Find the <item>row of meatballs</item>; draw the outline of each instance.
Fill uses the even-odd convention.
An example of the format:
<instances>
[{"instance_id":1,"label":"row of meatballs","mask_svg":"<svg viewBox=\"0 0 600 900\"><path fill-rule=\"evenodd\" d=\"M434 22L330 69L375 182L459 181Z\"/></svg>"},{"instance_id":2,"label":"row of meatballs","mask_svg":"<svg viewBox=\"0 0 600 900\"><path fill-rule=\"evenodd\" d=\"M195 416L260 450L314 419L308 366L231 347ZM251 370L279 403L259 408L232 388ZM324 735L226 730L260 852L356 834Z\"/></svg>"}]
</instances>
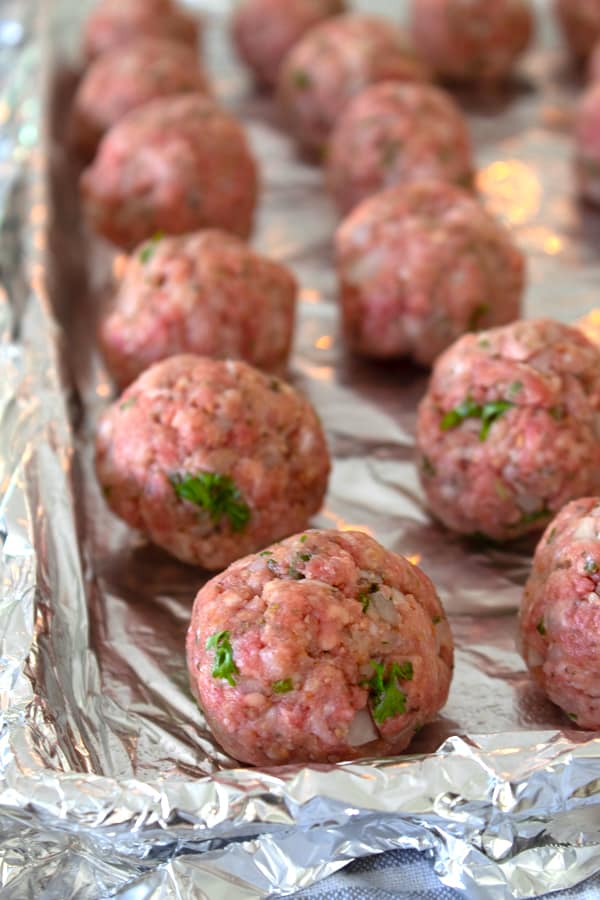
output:
<instances>
[{"instance_id":1,"label":"row of meatballs","mask_svg":"<svg viewBox=\"0 0 600 900\"><path fill-rule=\"evenodd\" d=\"M241 130L203 94L209 84L203 75L189 86L190 96L173 98L163 142L150 147L151 166L146 172L124 138L112 143L107 158L128 169L124 182L136 185L131 203L116 192L106 216L134 226L148 198L157 203L141 246L132 254L115 309L102 327L102 344L117 381L128 389L103 416L98 430L97 464L100 481L112 510L182 560L225 570L198 594L187 641L191 683L218 740L236 758L257 764L331 760L400 751L446 701L452 670L452 637L434 587L419 569L362 534L302 531L323 502L330 464L322 428L308 401L275 374L264 374L243 363L174 353L242 356L262 347L250 361L276 373L286 362L291 336L295 283L285 269L252 253L239 239L216 231L161 237L207 224L248 234L252 214L245 217L239 184L220 208L236 209L237 228L218 218L177 226L176 203L195 195L189 185L160 184L161 165L193 175L197 146L225 116L230 137ZM590 371L598 369L597 350L574 330L543 320L469 335L447 350L437 365L419 416L420 471L433 512L449 526L468 534L477 531L503 539L539 528L566 500L599 489L594 477L598 388ZM503 230L462 189L437 181L377 194L344 222L337 239L347 333L356 349L375 356L385 337L384 355L408 353L427 365L464 330L516 318L523 274L522 260ZM535 610L533 671L539 676L559 629ZM406 260L407 323L395 331L392 267L399 255ZM459 327L443 304L427 326L431 298L448 295L439 282L451 268ZM153 120L160 101L145 102L108 131L82 189L112 136L132 115ZM210 186L220 185L220 203L234 165L220 184L219 154L208 151ZM360 305L363 279L374 296L383 296L370 322ZM451 518L470 490L474 517ZM185 120L191 131L173 149L167 137ZM434 381L443 362L456 376L452 391L445 395L446 376ZM568 712L585 726L584 700L577 705L570 696ZM173 220L157 218L160 197L172 203ZM476 497L495 475L495 496L480 504ZM423 93L403 102L414 119ZM238 297L254 296L252 309L241 311ZM576 453L581 434L589 441L590 453ZM558 453L538 456L553 441ZM396 84L382 84L393 101ZM524 616L524 637L533 630Z\"/></svg>"},{"instance_id":2,"label":"row of meatballs","mask_svg":"<svg viewBox=\"0 0 600 900\"><path fill-rule=\"evenodd\" d=\"M446 701L452 673L452 635L434 586L416 566L383 548L365 534L302 530L322 503L330 464L322 428L312 406L291 385L241 363L178 355L149 367L102 416L97 435L97 472L109 503L116 513L180 559L223 569L197 595L188 636L188 663L192 687L220 744L235 758L255 764L337 760L367 755L398 753ZM440 357L419 411L418 436L422 480L433 512L448 525L471 534L474 527L505 539L540 528L571 498L600 491L599 464L600 353L579 331L547 320L533 320L463 337ZM549 524L537 552L522 611L522 647L527 664L549 696L583 727L600 726L595 690L599 657L594 626L598 608L597 578L600 567L600 499L574 500Z\"/></svg>"}]
</instances>

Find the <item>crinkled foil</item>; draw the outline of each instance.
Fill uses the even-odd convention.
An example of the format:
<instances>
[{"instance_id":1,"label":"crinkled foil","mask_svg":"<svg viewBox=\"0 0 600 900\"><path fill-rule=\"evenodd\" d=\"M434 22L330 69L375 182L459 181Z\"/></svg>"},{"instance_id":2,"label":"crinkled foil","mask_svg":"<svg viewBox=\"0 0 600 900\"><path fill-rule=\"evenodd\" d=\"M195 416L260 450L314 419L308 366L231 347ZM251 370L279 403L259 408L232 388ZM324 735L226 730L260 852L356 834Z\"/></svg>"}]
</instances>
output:
<instances>
[{"instance_id":1,"label":"crinkled foil","mask_svg":"<svg viewBox=\"0 0 600 900\"><path fill-rule=\"evenodd\" d=\"M260 770L240 768L215 746L188 688L183 637L202 574L149 547L108 514L94 480L91 446L95 418L113 390L94 348L95 321L106 300L109 273L123 262L86 233L77 205L76 172L64 149L66 113L74 82L71 56L83 11L74 0L37 4L5 1L0 24L4 89L0 104L0 404L1 566L0 635L0 884L5 898L118 896L130 900L177 897L254 898L295 892L361 856L399 847L433 852L441 880L475 898L527 897L576 884L600 869L600 739L565 729L565 719L532 684L514 647L516 612L532 546L475 550L431 523L414 473L413 432L416 403L425 386L425 374L403 364L369 365L348 358L338 338L331 242L335 221L317 170L300 163L268 100L254 97L226 45L222 19L211 22L207 54L222 100L245 120L262 166L264 195L256 235L256 246L293 267L302 284L298 337L290 376L309 393L325 422L335 462L329 495L317 525L366 528L388 546L418 560L437 584L450 616L457 644L457 669L447 708L415 739L410 756L335 766ZM526 312L576 320L597 303L599 214L580 208L572 198L570 120L578 84L563 68L546 15L537 48L526 58L520 78L498 96L463 96L477 145L480 191L491 208L505 217L531 260Z\"/></svg>"}]
</instances>

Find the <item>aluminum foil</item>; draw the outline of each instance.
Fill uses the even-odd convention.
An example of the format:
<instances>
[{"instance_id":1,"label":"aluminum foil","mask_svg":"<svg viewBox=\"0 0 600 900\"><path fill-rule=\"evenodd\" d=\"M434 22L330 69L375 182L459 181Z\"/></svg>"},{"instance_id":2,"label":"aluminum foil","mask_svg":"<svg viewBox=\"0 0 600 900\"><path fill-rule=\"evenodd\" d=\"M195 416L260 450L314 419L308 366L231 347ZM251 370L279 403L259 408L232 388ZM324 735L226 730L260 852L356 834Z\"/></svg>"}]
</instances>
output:
<instances>
[{"instance_id":1,"label":"aluminum foil","mask_svg":"<svg viewBox=\"0 0 600 900\"><path fill-rule=\"evenodd\" d=\"M222 100L245 121L263 170L263 195L255 246L294 267L303 289L291 378L311 396L325 423L335 463L326 505L315 525L367 529L387 546L419 561L437 585L451 620L457 646L457 668L448 704L438 720L422 730L405 757L340 765L261 770L241 768L215 745L188 688L183 642L193 598L204 576L150 547L107 513L94 478L91 444L96 418L113 391L94 346L95 324L123 260L87 233L78 209L75 166L64 149L65 115L75 82L73 54L84 9L73 0L44 4L4 3L0 28L5 87L0 103L0 444L0 712L0 881L3 897L119 898L253 898L294 893L359 857L398 847L430 851L441 880L475 898L519 898L574 885L600 869L600 738L567 729L564 717L531 683L514 645L516 612L530 560L531 543L504 549L474 549L431 524L412 464L415 406L426 385L425 374L405 364L372 365L348 358L338 337L331 237L336 222L318 171L299 162L269 100L255 97L227 47L221 9L209 28L207 55ZM540 38L514 83L497 95L462 95L477 145L480 190L486 203L509 222L531 262L525 313L575 320L597 304L599 214L578 207L571 192L569 123L578 81L566 71L542 5ZM399 6L380 0L381 12Z\"/></svg>"}]
</instances>

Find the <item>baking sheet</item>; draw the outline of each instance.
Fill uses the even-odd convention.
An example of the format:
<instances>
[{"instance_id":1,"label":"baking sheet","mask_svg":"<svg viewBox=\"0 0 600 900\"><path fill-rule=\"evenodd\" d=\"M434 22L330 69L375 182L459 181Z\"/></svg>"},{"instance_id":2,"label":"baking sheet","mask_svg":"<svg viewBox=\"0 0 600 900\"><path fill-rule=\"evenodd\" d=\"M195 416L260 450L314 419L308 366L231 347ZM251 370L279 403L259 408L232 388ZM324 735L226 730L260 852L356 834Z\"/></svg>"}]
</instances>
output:
<instances>
[{"instance_id":1,"label":"baking sheet","mask_svg":"<svg viewBox=\"0 0 600 900\"><path fill-rule=\"evenodd\" d=\"M95 421L113 389L94 347L95 323L106 303L111 278L123 262L88 233L80 217L75 187L76 167L64 150L65 111L75 83L71 62L82 10L63 0L28 18L31 53L15 74L5 110L14 170L3 227L5 312L1 414L4 541L0 617L3 729L0 735L0 830L5 837L0 876L7 896L20 897L53 877L66 886L61 896L93 896L119 890L121 896L265 896L269 891L288 892L322 877L354 857L395 847L433 849L442 880L476 896L522 897L576 883L597 869L599 742L565 728L565 719L531 683L514 645L515 613L529 565L531 543L504 549L474 548L430 522L412 463L415 409L427 375L407 364L366 364L347 357L338 336L331 240L336 218L322 188L320 171L299 161L270 101L253 96L247 79L230 54L220 15L211 24L207 54L221 100L245 121L262 170L263 195L254 243L257 248L293 267L303 288L291 378L310 395L324 421L335 463L324 511L313 522L320 527L364 527L390 548L416 558L434 581L449 613L457 646L457 668L448 704L437 721L424 728L410 747L411 754L434 754L342 766L262 771L241 768L215 746L188 689L183 641L193 600L204 575L152 548L108 513L94 479L91 443ZM526 315L546 314L571 322L597 304L599 215L581 207L572 198L569 126L578 85L544 27L540 46L529 55L516 82L496 96L462 95L477 146L478 184L486 203L507 220L530 260ZM42 80L49 88L39 111L34 100Z\"/></svg>"}]
</instances>

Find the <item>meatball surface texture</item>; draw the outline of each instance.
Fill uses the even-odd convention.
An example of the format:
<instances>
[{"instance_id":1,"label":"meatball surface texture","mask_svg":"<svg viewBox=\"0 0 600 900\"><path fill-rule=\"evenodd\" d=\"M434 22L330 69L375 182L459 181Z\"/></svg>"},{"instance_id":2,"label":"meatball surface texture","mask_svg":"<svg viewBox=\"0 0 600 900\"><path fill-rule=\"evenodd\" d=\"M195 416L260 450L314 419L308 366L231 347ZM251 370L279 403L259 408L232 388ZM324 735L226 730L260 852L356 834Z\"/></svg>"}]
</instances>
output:
<instances>
[{"instance_id":1,"label":"meatball surface texture","mask_svg":"<svg viewBox=\"0 0 600 900\"><path fill-rule=\"evenodd\" d=\"M415 45L428 65L441 77L452 81L471 82L487 82L500 81L508 76L519 56L529 44L534 30L534 16L529 0L425 0L413 0L413 37Z\"/></svg>"},{"instance_id":2,"label":"meatball surface texture","mask_svg":"<svg viewBox=\"0 0 600 900\"><path fill-rule=\"evenodd\" d=\"M471 142L465 119L449 94L431 85L414 83L382 82L367 88L349 103L337 122L329 143L327 157L327 179L329 189L341 213L348 212L364 199L388 187L409 182L436 178L467 186L471 183L473 168Z\"/></svg>"},{"instance_id":3,"label":"meatball surface texture","mask_svg":"<svg viewBox=\"0 0 600 900\"><path fill-rule=\"evenodd\" d=\"M430 365L441 352L463 333L511 321L518 317L524 282L524 258L513 243L509 232L486 211L469 192L443 182L429 181L390 188L363 201L341 224L336 234L336 257L344 331L350 347L359 354L376 358L408 356L421 365Z\"/></svg>"},{"instance_id":4,"label":"meatball surface texture","mask_svg":"<svg viewBox=\"0 0 600 900\"><path fill-rule=\"evenodd\" d=\"M202 588L196 599L187 638L188 665L192 688L219 743L235 758L256 765L335 761L371 755L401 753L420 726L434 717L447 699L453 664L453 644L450 629L434 587L422 571L361 532L307 531L236 562Z\"/></svg>"},{"instance_id":5,"label":"meatball surface texture","mask_svg":"<svg viewBox=\"0 0 600 900\"><path fill-rule=\"evenodd\" d=\"M283 59L300 38L311 28L329 17L343 13L345 8L344 0L242 0L234 12L231 26L232 36L240 57L252 71L257 82L264 87L271 88L275 86Z\"/></svg>"},{"instance_id":6,"label":"meatball surface texture","mask_svg":"<svg viewBox=\"0 0 600 900\"><path fill-rule=\"evenodd\" d=\"M128 112L156 98L191 92L210 94L209 83L192 48L178 42L157 38L140 38L103 54L92 63L84 74L74 98L71 125L71 140L82 155L91 159L104 133Z\"/></svg>"},{"instance_id":7,"label":"meatball surface texture","mask_svg":"<svg viewBox=\"0 0 600 900\"><path fill-rule=\"evenodd\" d=\"M102 140L93 163L82 174L80 185L84 207L93 228L117 245L129 250L159 232L180 234L204 228L221 228L246 238L250 233L258 189L257 170L243 130L236 120L215 105L213 101L197 94L185 94L154 100L130 112L110 129Z\"/></svg>"},{"instance_id":8,"label":"meatball surface texture","mask_svg":"<svg viewBox=\"0 0 600 900\"><path fill-rule=\"evenodd\" d=\"M306 526L309 517L319 509L326 489L329 470L329 456L321 425L310 403L296 389L241 362L221 361L190 355L176 355L147 369L102 416L98 424L96 447L96 471L110 508L119 516L178 559L216 571L235 559Z\"/></svg>"},{"instance_id":9,"label":"meatball surface texture","mask_svg":"<svg viewBox=\"0 0 600 900\"><path fill-rule=\"evenodd\" d=\"M579 59L587 57L592 50L596 41L600 40L600 0L556 0L555 9L558 21L568 46L574 56Z\"/></svg>"},{"instance_id":10,"label":"meatball surface texture","mask_svg":"<svg viewBox=\"0 0 600 900\"><path fill-rule=\"evenodd\" d=\"M165 38L183 43L195 49L198 47L200 23L198 19L189 15L169 0L101 0L87 20L83 37L85 57L92 59L100 54L143 36Z\"/></svg>"},{"instance_id":11,"label":"meatball surface texture","mask_svg":"<svg viewBox=\"0 0 600 900\"><path fill-rule=\"evenodd\" d=\"M600 497L594 496L574 501L565 506L547 528L535 552L531 574L527 583L520 612L520 637L521 651L532 675L553 702L562 708L572 721L583 728L600 730Z\"/></svg>"},{"instance_id":12,"label":"meatball surface texture","mask_svg":"<svg viewBox=\"0 0 600 900\"><path fill-rule=\"evenodd\" d=\"M519 322L459 339L437 360L426 395L419 406L417 430L420 475L432 513L451 529L467 535L481 534L496 540L507 540L542 528L568 501L592 494L600 488L600 444L598 430L600 403L600 351L580 331L552 320L540 319Z\"/></svg>"},{"instance_id":13,"label":"meatball surface texture","mask_svg":"<svg viewBox=\"0 0 600 900\"><path fill-rule=\"evenodd\" d=\"M600 82L594 81L585 91L582 95L577 106L575 118L575 170L578 194L586 200L596 205L600 204Z\"/></svg>"},{"instance_id":14,"label":"meatball surface texture","mask_svg":"<svg viewBox=\"0 0 600 900\"><path fill-rule=\"evenodd\" d=\"M351 13L330 19L310 30L292 49L283 62L278 83L278 92L282 109L292 131L301 145L308 151L317 154L325 150L327 140L333 127L349 100L370 84L384 80L423 81L428 79L429 73L413 51L404 32L391 23L378 17L364 14Z\"/></svg>"},{"instance_id":15,"label":"meatball surface texture","mask_svg":"<svg viewBox=\"0 0 600 900\"><path fill-rule=\"evenodd\" d=\"M259 368L278 371L286 365L293 334L297 285L294 277L283 265L255 253L240 239L224 232L208 230L180 236L155 238L141 245L129 259L110 312L101 325L99 338L104 356L112 375L120 386L126 386L152 363L180 353L244 360Z\"/></svg>"}]
</instances>

